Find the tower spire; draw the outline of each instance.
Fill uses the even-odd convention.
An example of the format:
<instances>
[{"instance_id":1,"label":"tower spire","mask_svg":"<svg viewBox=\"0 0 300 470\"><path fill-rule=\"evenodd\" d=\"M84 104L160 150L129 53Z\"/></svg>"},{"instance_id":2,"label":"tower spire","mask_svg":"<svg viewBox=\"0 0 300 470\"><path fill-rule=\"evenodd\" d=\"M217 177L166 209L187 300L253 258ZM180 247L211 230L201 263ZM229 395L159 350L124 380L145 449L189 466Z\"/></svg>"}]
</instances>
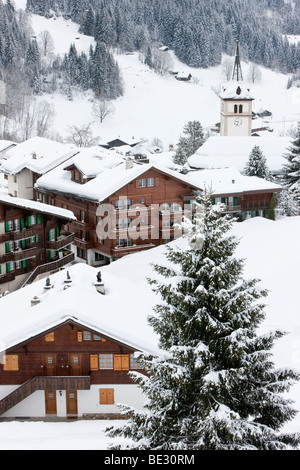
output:
<instances>
[{"instance_id":1,"label":"tower spire","mask_svg":"<svg viewBox=\"0 0 300 470\"><path fill-rule=\"evenodd\" d=\"M242 71L241 67L240 58L239 46L239 42L237 39L236 44L236 49L234 66L232 80L241 81L243 81Z\"/></svg>"}]
</instances>

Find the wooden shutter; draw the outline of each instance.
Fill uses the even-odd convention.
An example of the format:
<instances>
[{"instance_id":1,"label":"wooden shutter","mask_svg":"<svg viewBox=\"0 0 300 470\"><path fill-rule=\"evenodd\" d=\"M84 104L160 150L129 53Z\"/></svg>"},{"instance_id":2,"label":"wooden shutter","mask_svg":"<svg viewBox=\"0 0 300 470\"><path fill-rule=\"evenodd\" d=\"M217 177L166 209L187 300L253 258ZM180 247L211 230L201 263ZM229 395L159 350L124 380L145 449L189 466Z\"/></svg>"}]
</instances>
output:
<instances>
[{"instance_id":1,"label":"wooden shutter","mask_svg":"<svg viewBox=\"0 0 300 470\"><path fill-rule=\"evenodd\" d=\"M77 340L78 342L82 342L83 340L83 336L82 331L78 331L77 334Z\"/></svg>"},{"instance_id":2,"label":"wooden shutter","mask_svg":"<svg viewBox=\"0 0 300 470\"><path fill-rule=\"evenodd\" d=\"M9 232L9 227L8 222L5 222L5 231L6 233Z\"/></svg>"},{"instance_id":3,"label":"wooden shutter","mask_svg":"<svg viewBox=\"0 0 300 470\"><path fill-rule=\"evenodd\" d=\"M98 370L98 355L90 355L90 370Z\"/></svg>"},{"instance_id":4,"label":"wooden shutter","mask_svg":"<svg viewBox=\"0 0 300 470\"><path fill-rule=\"evenodd\" d=\"M18 363L18 355L6 355L4 358L4 363L3 370L6 371L15 371L19 370Z\"/></svg>"},{"instance_id":5,"label":"wooden shutter","mask_svg":"<svg viewBox=\"0 0 300 470\"><path fill-rule=\"evenodd\" d=\"M120 354L122 355L114 355L114 370L129 370L129 355L124 355Z\"/></svg>"},{"instance_id":6,"label":"wooden shutter","mask_svg":"<svg viewBox=\"0 0 300 470\"><path fill-rule=\"evenodd\" d=\"M46 335L45 336L45 341L49 342L53 342L54 340L54 332L52 332Z\"/></svg>"},{"instance_id":7,"label":"wooden shutter","mask_svg":"<svg viewBox=\"0 0 300 470\"><path fill-rule=\"evenodd\" d=\"M114 404L114 389L100 389L100 403L101 405L110 404Z\"/></svg>"}]
</instances>

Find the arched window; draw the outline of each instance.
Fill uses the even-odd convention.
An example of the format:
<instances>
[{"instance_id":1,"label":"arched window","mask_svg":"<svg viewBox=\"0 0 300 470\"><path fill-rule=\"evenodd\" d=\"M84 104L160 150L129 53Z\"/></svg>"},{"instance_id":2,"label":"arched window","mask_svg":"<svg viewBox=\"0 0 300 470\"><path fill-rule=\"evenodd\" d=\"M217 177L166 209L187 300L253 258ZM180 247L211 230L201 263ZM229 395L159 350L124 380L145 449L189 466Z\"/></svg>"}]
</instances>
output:
<instances>
[{"instance_id":1,"label":"arched window","mask_svg":"<svg viewBox=\"0 0 300 470\"><path fill-rule=\"evenodd\" d=\"M238 112L238 105L235 104L234 107L234 113L237 114Z\"/></svg>"},{"instance_id":2,"label":"arched window","mask_svg":"<svg viewBox=\"0 0 300 470\"><path fill-rule=\"evenodd\" d=\"M239 112L240 114L243 113L243 105L240 104L239 107Z\"/></svg>"}]
</instances>

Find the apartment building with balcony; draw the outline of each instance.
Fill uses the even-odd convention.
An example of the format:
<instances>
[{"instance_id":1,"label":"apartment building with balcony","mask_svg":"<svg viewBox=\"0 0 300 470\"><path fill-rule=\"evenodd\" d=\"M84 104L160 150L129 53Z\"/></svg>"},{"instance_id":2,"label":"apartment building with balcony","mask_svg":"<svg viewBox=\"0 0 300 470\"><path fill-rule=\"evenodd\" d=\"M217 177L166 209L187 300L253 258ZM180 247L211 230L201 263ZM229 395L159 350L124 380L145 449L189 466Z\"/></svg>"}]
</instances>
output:
<instances>
[{"instance_id":1,"label":"apartment building with balcony","mask_svg":"<svg viewBox=\"0 0 300 470\"><path fill-rule=\"evenodd\" d=\"M75 219L75 215L68 211L25 199L12 197L4 193L0 193L0 294L13 291L20 287L25 283L30 283L39 276L47 274L59 269L73 261L74 256L70 248L75 236L66 230L66 224Z\"/></svg>"},{"instance_id":2,"label":"apartment building with balcony","mask_svg":"<svg viewBox=\"0 0 300 470\"><path fill-rule=\"evenodd\" d=\"M65 164L59 166L37 180L35 187L38 199L72 211L77 218L68 225L68 230L76 235L73 245L75 259L95 266L108 263L129 254L149 249L170 241L181 236L177 226L182 220L183 215L190 217L193 211L193 201L197 200L198 194L206 188L212 191L213 202L223 202L226 207L225 212L240 220L256 216L265 216L273 194L281 190L280 186L258 178L245 176L233 168L214 170L171 169L169 164L164 164L163 156L159 156L161 163L143 163L120 155L111 150L92 148L80 152Z\"/></svg>"}]
</instances>

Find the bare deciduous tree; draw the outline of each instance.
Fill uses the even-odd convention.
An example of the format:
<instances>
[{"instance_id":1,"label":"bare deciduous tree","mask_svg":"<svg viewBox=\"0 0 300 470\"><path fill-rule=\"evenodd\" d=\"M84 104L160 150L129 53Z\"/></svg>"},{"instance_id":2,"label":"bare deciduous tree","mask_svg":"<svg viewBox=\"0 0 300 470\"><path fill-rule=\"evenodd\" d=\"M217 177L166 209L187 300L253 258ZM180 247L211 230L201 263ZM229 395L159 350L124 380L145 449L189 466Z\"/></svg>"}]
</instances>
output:
<instances>
[{"instance_id":1,"label":"bare deciduous tree","mask_svg":"<svg viewBox=\"0 0 300 470\"><path fill-rule=\"evenodd\" d=\"M110 115L114 114L115 110L114 106L112 105L110 101L103 99L99 99L94 102L93 107L93 113L98 119L99 117L101 124L105 118Z\"/></svg>"},{"instance_id":2,"label":"bare deciduous tree","mask_svg":"<svg viewBox=\"0 0 300 470\"><path fill-rule=\"evenodd\" d=\"M91 128L91 123L88 124L81 127L79 127L75 125L71 126L68 129L69 131L69 135L65 138L65 142L73 144L77 146L78 147L90 147L99 143L99 138L97 137L95 138L92 133Z\"/></svg>"}]
</instances>

